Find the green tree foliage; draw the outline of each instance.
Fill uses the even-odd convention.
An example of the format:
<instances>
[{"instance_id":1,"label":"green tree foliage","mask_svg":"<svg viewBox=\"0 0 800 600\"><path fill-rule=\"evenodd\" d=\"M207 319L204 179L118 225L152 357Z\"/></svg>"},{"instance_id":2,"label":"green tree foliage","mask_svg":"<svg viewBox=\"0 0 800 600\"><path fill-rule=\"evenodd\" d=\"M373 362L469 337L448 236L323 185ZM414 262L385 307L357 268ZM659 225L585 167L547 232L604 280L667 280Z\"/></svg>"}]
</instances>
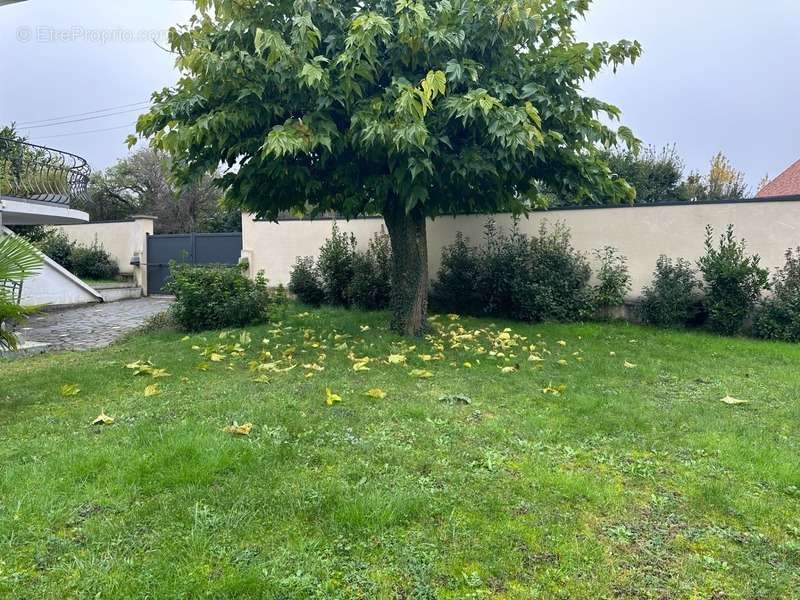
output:
<instances>
[{"instance_id":1,"label":"green tree foliage","mask_svg":"<svg viewBox=\"0 0 800 600\"><path fill-rule=\"evenodd\" d=\"M156 233L241 231L240 210L226 208L221 205L222 191L214 184L213 176L207 175L180 185L170 179L170 158L162 152L150 149L142 149L123 159L104 171L93 174L90 183L88 200L73 202L74 207L84 210L96 221L126 219L135 214L149 214L158 218L154 225Z\"/></svg>"},{"instance_id":2,"label":"green tree foliage","mask_svg":"<svg viewBox=\"0 0 800 600\"><path fill-rule=\"evenodd\" d=\"M188 25L170 30L170 44L182 74L177 84L154 94L151 111L138 119L137 131L174 156L173 172L184 182L214 171L221 163L227 170L219 179L229 201L262 217L275 218L283 211L335 211L347 217L368 213L383 215L392 242L394 330L416 335L425 328L428 282L425 217L454 213L526 210L538 204L540 185L578 202L632 201L633 188L612 174L599 148L623 141L632 146L637 142L628 128L612 129L602 117L619 118L618 108L582 93L583 86L607 66L615 68L640 56L641 45L631 41L588 43L577 41L572 23L586 14L590 0L570 0L477 2L473 0L344 0L340 2L195 0L197 12Z\"/></svg>"},{"instance_id":3,"label":"green tree foliage","mask_svg":"<svg viewBox=\"0 0 800 600\"><path fill-rule=\"evenodd\" d=\"M20 283L37 273L42 263L42 259L34 247L22 237L14 235L0 233L0 349L8 349L15 350L17 346L17 338L7 327L9 321L16 320L24 317L27 312L23 307L19 306L13 296L11 287L7 283L14 282Z\"/></svg>"},{"instance_id":4,"label":"green tree foliage","mask_svg":"<svg viewBox=\"0 0 800 600\"><path fill-rule=\"evenodd\" d=\"M685 166L674 146L666 146L659 150L653 147L636 148L632 149L618 148L607 151L607 160L612 171L625 180L636 190L636 203L651 203L679 199L681 195L681 186Z\"/></svg>"},{"instance_id":5,"label":"green tree foliage","mask_svg":"<svg viewBox=\"0 0 800 600\"><path fill-rule=\"evenodd\" d=\"M751 192L745 182L744 173L734 168L722 152L717 153L711 160L708 173L704 174L693 171L684 177L685 165L673 145L664 147L659 150L653 147L627 149L616 147L606 151L606 158L613 173L628 182L636 190L636 204L643 204L668 201L697 201L743 199Z\"/></svg>"}]
</instances>

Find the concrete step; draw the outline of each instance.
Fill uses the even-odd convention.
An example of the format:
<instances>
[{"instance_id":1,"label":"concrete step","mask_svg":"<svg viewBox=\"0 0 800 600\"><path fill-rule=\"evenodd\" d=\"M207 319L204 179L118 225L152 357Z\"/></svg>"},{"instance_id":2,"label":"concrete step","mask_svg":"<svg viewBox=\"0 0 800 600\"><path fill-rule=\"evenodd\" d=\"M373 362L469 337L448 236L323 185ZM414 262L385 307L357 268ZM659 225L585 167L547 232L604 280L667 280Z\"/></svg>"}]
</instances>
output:
<instances>
[{"instance_id":1,"label":"concrete step","mask_svg":"<svg viewBox=\"0 0 800 600\"><path fill-rule=\"evenodd\" d=\"M142 288L134 284L123 282L118 283L98 284L93 287L102 297L104 302L114 302L123 300L139 298L142 297Z\"/></svg>"}]
</instances>

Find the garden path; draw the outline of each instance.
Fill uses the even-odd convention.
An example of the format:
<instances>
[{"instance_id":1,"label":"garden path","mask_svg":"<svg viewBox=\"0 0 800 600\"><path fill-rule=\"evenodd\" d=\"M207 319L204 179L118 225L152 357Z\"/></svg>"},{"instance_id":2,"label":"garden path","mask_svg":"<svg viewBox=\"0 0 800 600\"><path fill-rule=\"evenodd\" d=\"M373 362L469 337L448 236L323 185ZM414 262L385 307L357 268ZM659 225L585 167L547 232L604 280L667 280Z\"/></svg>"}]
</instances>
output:
<instances>
[{"instance_id":1,"label":"garden path","mask_svg":"<svg viewBox=\"0 0 800 600\"><path fill-rule=\"evenodd\" d=\"M47 344L47 350L85 350L108 346L122 335L143 325L147 319L166 310L172 302L171 298L161 296L96 304L41 313L31 316L18 330L22 342Z\"/></svg>"}]
</instances>

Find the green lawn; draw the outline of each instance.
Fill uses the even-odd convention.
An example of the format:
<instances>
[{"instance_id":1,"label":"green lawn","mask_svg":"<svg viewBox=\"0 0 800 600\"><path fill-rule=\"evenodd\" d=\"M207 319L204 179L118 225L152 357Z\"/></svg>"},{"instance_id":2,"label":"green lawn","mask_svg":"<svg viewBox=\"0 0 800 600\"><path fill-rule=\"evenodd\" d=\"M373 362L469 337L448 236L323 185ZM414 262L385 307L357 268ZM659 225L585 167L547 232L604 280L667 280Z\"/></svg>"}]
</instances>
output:
<instances>
[{"instance_id":1,"label":"green lawn","mask_svg":"<svg viewBox=\"0 0 800 600\"><path fill-rule=\"evenodd\" d=\"M250 337L162 333L134 336L103 351L46 355L0 365L0 597L39 598L97 597L406 598L793 598L800 587L800 347L692 333L659 331L625 324L529 325L440 317L430 338L413 347L385 330L386 315L326 310L305 313L293 305L282 324L249 329ZM126 363L149 360L170 376L135 375ZM235 436L222 430L233 422L254 424L250 436ZM108 426L90 425L102 410L116 421ZM719 402L726 394L750 402L736 407ZM77 396L61 395L65 383L79 386ZM343 399L328 407L326 388ZM387 393L382 400L365 394L375 387ZM145 396L145 389L155 383L160 394ZM441 396L468 395L470 404Z\"/></svg>"}]
</instances>

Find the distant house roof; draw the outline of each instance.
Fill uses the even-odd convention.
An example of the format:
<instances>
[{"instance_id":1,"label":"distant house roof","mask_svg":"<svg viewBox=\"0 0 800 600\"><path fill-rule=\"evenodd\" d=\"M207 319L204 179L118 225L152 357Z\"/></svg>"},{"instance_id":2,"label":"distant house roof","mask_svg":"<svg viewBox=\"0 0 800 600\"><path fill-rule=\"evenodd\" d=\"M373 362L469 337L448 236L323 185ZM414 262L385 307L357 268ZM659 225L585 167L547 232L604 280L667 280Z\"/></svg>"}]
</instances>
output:
<instances>
[{"instance_id":1,"label":"distant house roof","mask_svg":"<svg viewBox=\"0 0 800 600\"><path fill-rule=\"evenodd\" d=\"M763 198L763 197L786 196L800 195L800 159L779 175L768 183L757 193L756 197Z\"/></svg>"}]
</instances>

